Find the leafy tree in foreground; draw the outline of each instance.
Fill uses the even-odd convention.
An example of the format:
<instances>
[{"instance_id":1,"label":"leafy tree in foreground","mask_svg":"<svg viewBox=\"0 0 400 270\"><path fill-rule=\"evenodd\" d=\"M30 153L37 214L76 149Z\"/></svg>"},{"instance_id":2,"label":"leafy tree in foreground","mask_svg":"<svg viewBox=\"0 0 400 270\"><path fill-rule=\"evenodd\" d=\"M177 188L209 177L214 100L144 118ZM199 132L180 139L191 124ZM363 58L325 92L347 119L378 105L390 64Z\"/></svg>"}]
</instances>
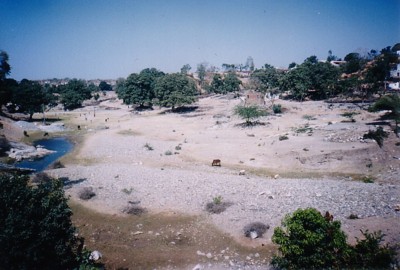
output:
<instances>
[{"instance_id":1,"label":"leafy tree in foreground","mask_svg":"<svg viewBox=\"0 0 400 270\"><path fill-rule=\"evenodd\" d=\"M196 87L194 82L186 76L182 74L178 73L173 74L168 74L164 76L157 79L155 86L155 93L158 104L163 107L172 107L172 111L177 107L192 103L196 101L197 91Z\"/></svg>"},{"instance_id":2,"label":"leafy tree in foreground","mask_svg":"<svg viewBox=\"0 0 400 270\"><path fill-rule=\"evenodd\" d=\"M251 125L253 124L252 120L258 119L260 117L265 115L265 113L259 106L253 105L251 106L236 106L234 110L234 113L246 121L246 125L250 126Z\"/></svg>"},{"instance_id":3,"label":"leafy tree in foreground","mask_svg":"<svg viewBox=\"0 0 400 270\"><path fill-rule=\"evenodd\" d=\"M72 224L71 219L72 212L67 204L67 200L64 195L61 182L57 180L42 182L36 186L32 186L28 184L28 177L9 174L0 174L0 247L1 269L72 269L79 266L79 258L82 254L83 239L80 239L75 236L76 231Z\"/></svg>"},{"instance_id":4,"label":"leafy tree in foreground","mask_svg":"<svg viewBox=\"0 0 400 270\"><path fill-rule=\"evenodd\" d=\"M272 241L279 246L280 255L273 258L272 264L279 269L390 269L391 264L397 264L394 250L386 246L380 247L383 236L380 232L371 234L367 232L362 232L366 240L361 240L357 239L357 244L351 247L346 241L346 235L341 229L341 223L338 221L333 221L333 217L328 213L324 216L318 211L312 208L307 209L298 209L291 215L287 215L282 222L282 227L275 228Z\"/></svg>"}]
</instances>

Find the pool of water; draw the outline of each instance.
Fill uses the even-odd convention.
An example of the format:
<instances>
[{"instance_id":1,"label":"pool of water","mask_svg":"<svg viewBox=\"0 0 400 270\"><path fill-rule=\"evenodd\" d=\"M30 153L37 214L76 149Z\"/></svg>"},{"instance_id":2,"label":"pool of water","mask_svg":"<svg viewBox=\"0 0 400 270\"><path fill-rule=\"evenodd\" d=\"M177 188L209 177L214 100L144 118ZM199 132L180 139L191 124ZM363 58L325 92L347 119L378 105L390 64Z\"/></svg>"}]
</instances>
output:
<instances>
[{"instance_id":1,"label":"pool of water","mask_svg":"<svg viewBox=\"0 0 400 270\"><path fill-rule=\"evenodd\" d=\"M73 149L73 144L65 138L52 138L50 139L45 139L36 141L33 145L35 146L40 145L49 150L57 151L48 155L47 155L42 158L33 160L24 160L15 164L16 167L23 168L28 168L36 170L38 172L43 171L48 166L55 161Z\"/></svg>"}]
</instances>

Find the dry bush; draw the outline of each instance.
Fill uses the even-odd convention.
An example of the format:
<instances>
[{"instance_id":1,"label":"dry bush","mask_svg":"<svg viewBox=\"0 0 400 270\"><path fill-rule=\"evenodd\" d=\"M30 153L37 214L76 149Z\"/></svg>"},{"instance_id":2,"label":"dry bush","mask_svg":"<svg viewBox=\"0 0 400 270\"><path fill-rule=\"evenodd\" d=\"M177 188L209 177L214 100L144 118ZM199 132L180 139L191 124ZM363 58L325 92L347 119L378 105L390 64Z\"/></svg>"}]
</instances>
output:
<instances>
[{"instance_id":1,"label":"dry bush","mask_svg":"<svg viewBox=\"0 0 400 270\"><path fill-rule=\"evenodd\" d=\"M247 225L243 228L244 233L246 237L251 237L252 232L254 232L257 236L258 237L262 237L262 236L270 227L270 226L260 222L254 222Z\"/></svg>"},{"instance_id":2,"label":"dry bush","mask_svg":"<svg viewBox=\"0 0 400 270\"><path fill-rule=\"evenodd\" d=\"M84 200L88 200L95 196L96 194L94 192L92 187L86 187L82 188L79 192L79 194L78 194L80 199Z\"/></svg>"},{"instance_id":3,"label":"dry bush","mask_svg":"<svg viewBox=\"0 0 400 270\"><path fill-rule=\"evenodd\" d=\"M122 212L127 214L139 216L147 212L145 208L135 205L130 205L126 207L125 207Z\"/></svg>"}]
</instances>

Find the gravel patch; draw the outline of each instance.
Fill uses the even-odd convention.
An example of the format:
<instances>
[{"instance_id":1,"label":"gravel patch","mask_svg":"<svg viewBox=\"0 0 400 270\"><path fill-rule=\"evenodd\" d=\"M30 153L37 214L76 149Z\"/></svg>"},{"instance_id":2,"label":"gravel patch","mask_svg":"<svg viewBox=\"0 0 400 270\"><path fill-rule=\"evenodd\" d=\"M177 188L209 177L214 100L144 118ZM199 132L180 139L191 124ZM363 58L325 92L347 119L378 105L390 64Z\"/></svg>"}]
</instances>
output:
<instances>
[{"instance_id":1,"label":"gravel patch","mask_svg":"<svg viewBox=\"0 0 400 270\"><path fill-rule=\"evenodd\" d=\"M338 220L344 224L348 221L347 217L351 214L356 214L359 218L376 217L388 218L393 217L400 217L400 212L395 211L395 206L400 204L400 190L398 186L387 184L366 183L347 180L309 179L276 179L234 175L227 170L215 172L206 171L206 165L203 171L200 165L195 171L167 168L163 169L149 168L139 165L117 164L100 164L92 166L72 166L51 171L54 176L61 177L68 177L70 181L85 179L85 181L77 181L77 185L70 185L67 194L76 197L79 190L83 187L92 187L97 195L90 202L100 207L99 211L119 213L126 207L129 201L140 202L140 206L145 208L154 213L166 211L173 211L190 214L200 214L207 215L218 227L234 236L242 235L243 227L250 222L258 221L267 224L272 228L279 226L283 217L299 208L315 207L324 214L327 210ZM205 212L205 205L217 196L222 196L223 200L233 204L220 214L209 214ZM266 232L265 239L270 239L274 230L270 229ZM124 189L132 192L123 192Z\"/></svg>"}]
</instances>

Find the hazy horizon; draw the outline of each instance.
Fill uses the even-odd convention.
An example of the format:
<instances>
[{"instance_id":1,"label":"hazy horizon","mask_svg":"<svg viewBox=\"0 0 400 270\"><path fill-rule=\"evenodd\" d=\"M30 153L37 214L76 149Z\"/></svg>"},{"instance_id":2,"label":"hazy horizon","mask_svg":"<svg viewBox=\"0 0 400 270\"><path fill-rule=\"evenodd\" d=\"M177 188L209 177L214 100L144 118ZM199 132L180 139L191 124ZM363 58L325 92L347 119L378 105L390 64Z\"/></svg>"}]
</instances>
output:
<instances>
[{"instance_id":1,"label":"hazy horizon","mask_svg":"<svg viewBox=\"0 0 400 270\"><path fill-rule=\"evenodd\" d=\"M400 41L400 0L375 1L371 0L332 0L320 1L312 0L296 1L292 0L276 1L251 0L247 1L229 0L164 1L160 0L138 1L33 0L1 0L0 5L0 50L7 51L12 69L9 77L19 80L24 78L31 79L72 78L89 79L116 79L144 69L154 67L165 72L179 72L183 64L190 64L192 68L191 72L195 72L197 64L204 62L220 68L223 63L234 64L245 64L247 57L251 55L257 68L267 63L277 67L287 67L291 62L302 63L308 56L315 55L320 59L326 59L329 50L342 59L348 53L356 51L363 53L374 49L378 51L387 46L391 46Z\"/></svg>"}]
</instances>

